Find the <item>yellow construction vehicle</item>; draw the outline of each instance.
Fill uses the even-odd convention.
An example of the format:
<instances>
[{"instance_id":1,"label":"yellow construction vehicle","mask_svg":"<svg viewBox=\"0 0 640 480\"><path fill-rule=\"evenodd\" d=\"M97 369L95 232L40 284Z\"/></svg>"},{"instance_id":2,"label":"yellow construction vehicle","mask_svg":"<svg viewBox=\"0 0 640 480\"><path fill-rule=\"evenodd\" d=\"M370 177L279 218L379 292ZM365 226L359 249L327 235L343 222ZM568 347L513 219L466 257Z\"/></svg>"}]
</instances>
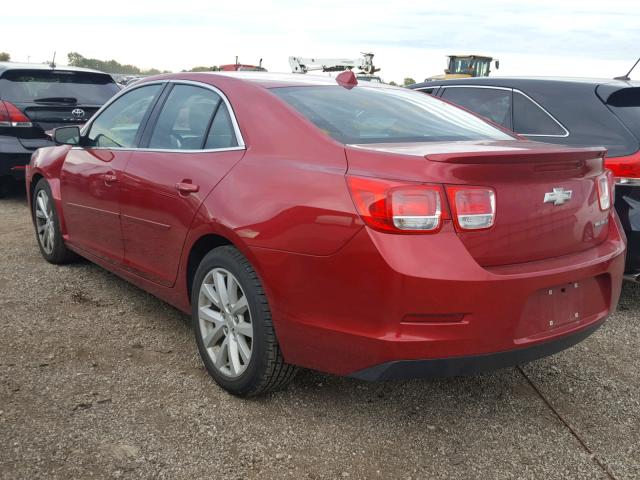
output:
<instances>
[{"instance_id":1,"label":"yellow construction vehicle","mask_svg":"<svg viewBox=\"0 0 640 480\"><path fill-rule=\"evenodd\" d=\"M487 56L475 55L448 55L448 67L445 71L445 75L436 75L428 78L424 81L459 78L478 77L489 76L490 72L491 63L494 62L495 68L499 69L499 60Z\"/></svg>"}]
</instances>

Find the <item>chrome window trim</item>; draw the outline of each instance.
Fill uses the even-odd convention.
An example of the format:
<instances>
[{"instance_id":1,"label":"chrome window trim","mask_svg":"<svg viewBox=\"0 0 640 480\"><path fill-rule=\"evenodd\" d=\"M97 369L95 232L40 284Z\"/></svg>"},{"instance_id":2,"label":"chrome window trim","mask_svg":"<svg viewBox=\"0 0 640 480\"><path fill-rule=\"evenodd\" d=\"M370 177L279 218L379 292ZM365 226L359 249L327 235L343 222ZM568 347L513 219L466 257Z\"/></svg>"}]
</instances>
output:
<instances>
[{"instance_id":1,"label":"chrome window trim","mask_svg":"<svg viewBox=\"0 0 640 480\"><path fill-rule=\"evenodd\" d=\"M513 89L513 92L520 94L535 104L539 108L561 128L565 133L560 135L548 134L528 134L515 132L521 135L531 137L543 137L564 138L568 137L570 134L567 128L543 107L537 102L529 96L523 92L517 89Z\"/></svg>"},{"instance_id":2,"label":"chrome window trim","mask_svg":"<svg viewBox=\"0 0 640 480\"><path fill-rule=\"evenodd\" d=\"M84 150L88 148L92 150L105 150L120 151L153 152L176 153L183 153L190 154L218 152L246 150L246 146L239 146L223 148L207 149L191 149L187 150L175 149L165 149L145 148L123 147L87 147L73 146L71 150Z\"/></svg>"},{"instance_id":3,"label":"chrome window trim","mask_svg":"<svg viewBox=\"0 0 640 480\"><path fill-rule=\"evenodd\" d=\"M187 150L177 149L163 149L132 147L91 147L92 150L142 151L172 153L201 153L246 150L246 145L238 124L234 110L225 94L215 86L205 83L188 80L174 79L167 79L165 80L156 80L129 87L124 89L113 97L98 110L93 116L90 121L85 124L81 130L81 136L84 136L90 129L93 123L104 110L121 97L135 89L157 84L164 85L169 83L190 85L208 89L219 95L224 102L228 110L238 145L233 147L206 149L191 149ZM75 146L71 149L83 149L86 147Z\"/></svg>"},{"instance_id":4,"label":"chrome window trim","mask_svg":"<svg viewBox=\"0 0 640 480\"><path fill-rule=\"evenodd\" d=\"M440 88L444 90L448 88L478 88L498 90L505 90L522 95L533 103L557 124L565 133L563 134L530 134L515 132L519 135L530 137L539 137L562 138L569 137L570 133L566 127L543 107L537 102L525 93L516 88L482 85L474 85L469 84L465 85L443 85L424 87L415 90L420 91L429 88Z\"/></svg>"}]
</instances>

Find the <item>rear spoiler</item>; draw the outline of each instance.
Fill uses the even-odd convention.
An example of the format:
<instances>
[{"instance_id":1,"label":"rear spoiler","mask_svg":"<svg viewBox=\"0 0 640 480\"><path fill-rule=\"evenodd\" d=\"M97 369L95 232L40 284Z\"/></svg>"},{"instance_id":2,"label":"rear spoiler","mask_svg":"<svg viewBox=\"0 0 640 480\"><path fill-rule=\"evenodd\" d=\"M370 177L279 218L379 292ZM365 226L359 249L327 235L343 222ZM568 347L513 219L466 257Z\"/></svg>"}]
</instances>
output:
<instances>
[{"instance_id":1,"label":"rear spoiler","mask_svg":"<svg viewBox=\"0 0 640 480\"><path fill-rule=\"evenodd\" d=\"M605 104L609 104L613 106L640 106L640 85L636 82L633 83L627 82L626 86L620 86L620 84L602 84L597 86L596 90L596 94Z\"/></svg>"},{"instance_id":2,"label":"rear spoiler","mask_svg":"<svg viewBox=\"0 0 640 480\"><path fill-rule=\"evenodd\" d=\"M429 154L424 156L429 161L457 164L495 164L554 163L583 162L599 158L604 160L607 150L603 147L587 147L589 148L569 149L558 149L554 148L535 150L537 149L528 149L518 150L510 149L502 151L476 152L464 152Z\"/></svg>"}]
</instances>

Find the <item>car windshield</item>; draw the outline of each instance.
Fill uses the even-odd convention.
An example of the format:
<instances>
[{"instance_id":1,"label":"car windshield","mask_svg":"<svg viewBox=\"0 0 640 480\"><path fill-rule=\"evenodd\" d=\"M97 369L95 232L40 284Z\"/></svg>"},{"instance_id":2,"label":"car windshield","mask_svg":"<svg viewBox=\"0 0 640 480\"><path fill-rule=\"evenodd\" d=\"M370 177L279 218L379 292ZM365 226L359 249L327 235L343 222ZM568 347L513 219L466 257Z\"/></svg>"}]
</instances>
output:
<instances>
[{"instance_id":1,"label":"car windshield","mask_svg":"<svg viewBox=\"0 0 640 480\"><path fill-rule=\"evenodd\" d=\"M11 102L19 103L23 102L60 103L65 103L89 105L101 105L119 91L118 87L109 75L100 73L50 70L7 70L0 79L0 97Z\"/></svg>"},{"instance_id":2,"label":"car windshield","mask_svg":"<svg viewBox=\"0 0 640 480\"><path fill-rule=\"evenodd\" d=\"M422 93L401 89L366 87L357 87L350 89L339 86L274 87L271 91L297 110L322 130L336 140L344 144L455 141L486 140L512 140L513 137L475 116L461 109Z\"/></svg>"}]
</instances>

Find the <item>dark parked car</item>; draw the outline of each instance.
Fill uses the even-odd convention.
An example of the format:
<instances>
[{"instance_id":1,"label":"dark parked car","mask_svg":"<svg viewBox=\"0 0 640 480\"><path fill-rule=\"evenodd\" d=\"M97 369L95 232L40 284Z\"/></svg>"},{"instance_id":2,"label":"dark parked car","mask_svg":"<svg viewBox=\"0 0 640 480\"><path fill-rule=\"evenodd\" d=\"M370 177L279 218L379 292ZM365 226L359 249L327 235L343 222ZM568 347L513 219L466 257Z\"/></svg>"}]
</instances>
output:
<instances>
[{"instance_id":1,"label":"dark parked car","mask_svg":"<svg viewBox=\"0 0 640 480\"><path fill-rule=\"evenodd\" d=\"M409 87L447 100L487 118L496 123L532 140L575 146L605 146L608 150L606 166L615 173L617 187L615 205L628 238L628 252L626 270L629 278L638 281L640 271L640 82L602 79L560 78L509 78L491 77L432 81L415 84Z\"/></svg>"},{"instance_id":2,"label":"dark parked car","mask_svg":"<svg viewBox=\"0 0 640 480\"><path fill-rule=\"evenodd\" d=\"M96 71L72 67L60 67L52 68L47 65L11 63L0 62L0 192L7 188L12 179L24 180L24 167L28 164L33 152L38 148L53 145L52 141L45 132L56 127L73 124L83 124L111 97L120 90L110 75Z\"/></svg>"}]
</instances>

